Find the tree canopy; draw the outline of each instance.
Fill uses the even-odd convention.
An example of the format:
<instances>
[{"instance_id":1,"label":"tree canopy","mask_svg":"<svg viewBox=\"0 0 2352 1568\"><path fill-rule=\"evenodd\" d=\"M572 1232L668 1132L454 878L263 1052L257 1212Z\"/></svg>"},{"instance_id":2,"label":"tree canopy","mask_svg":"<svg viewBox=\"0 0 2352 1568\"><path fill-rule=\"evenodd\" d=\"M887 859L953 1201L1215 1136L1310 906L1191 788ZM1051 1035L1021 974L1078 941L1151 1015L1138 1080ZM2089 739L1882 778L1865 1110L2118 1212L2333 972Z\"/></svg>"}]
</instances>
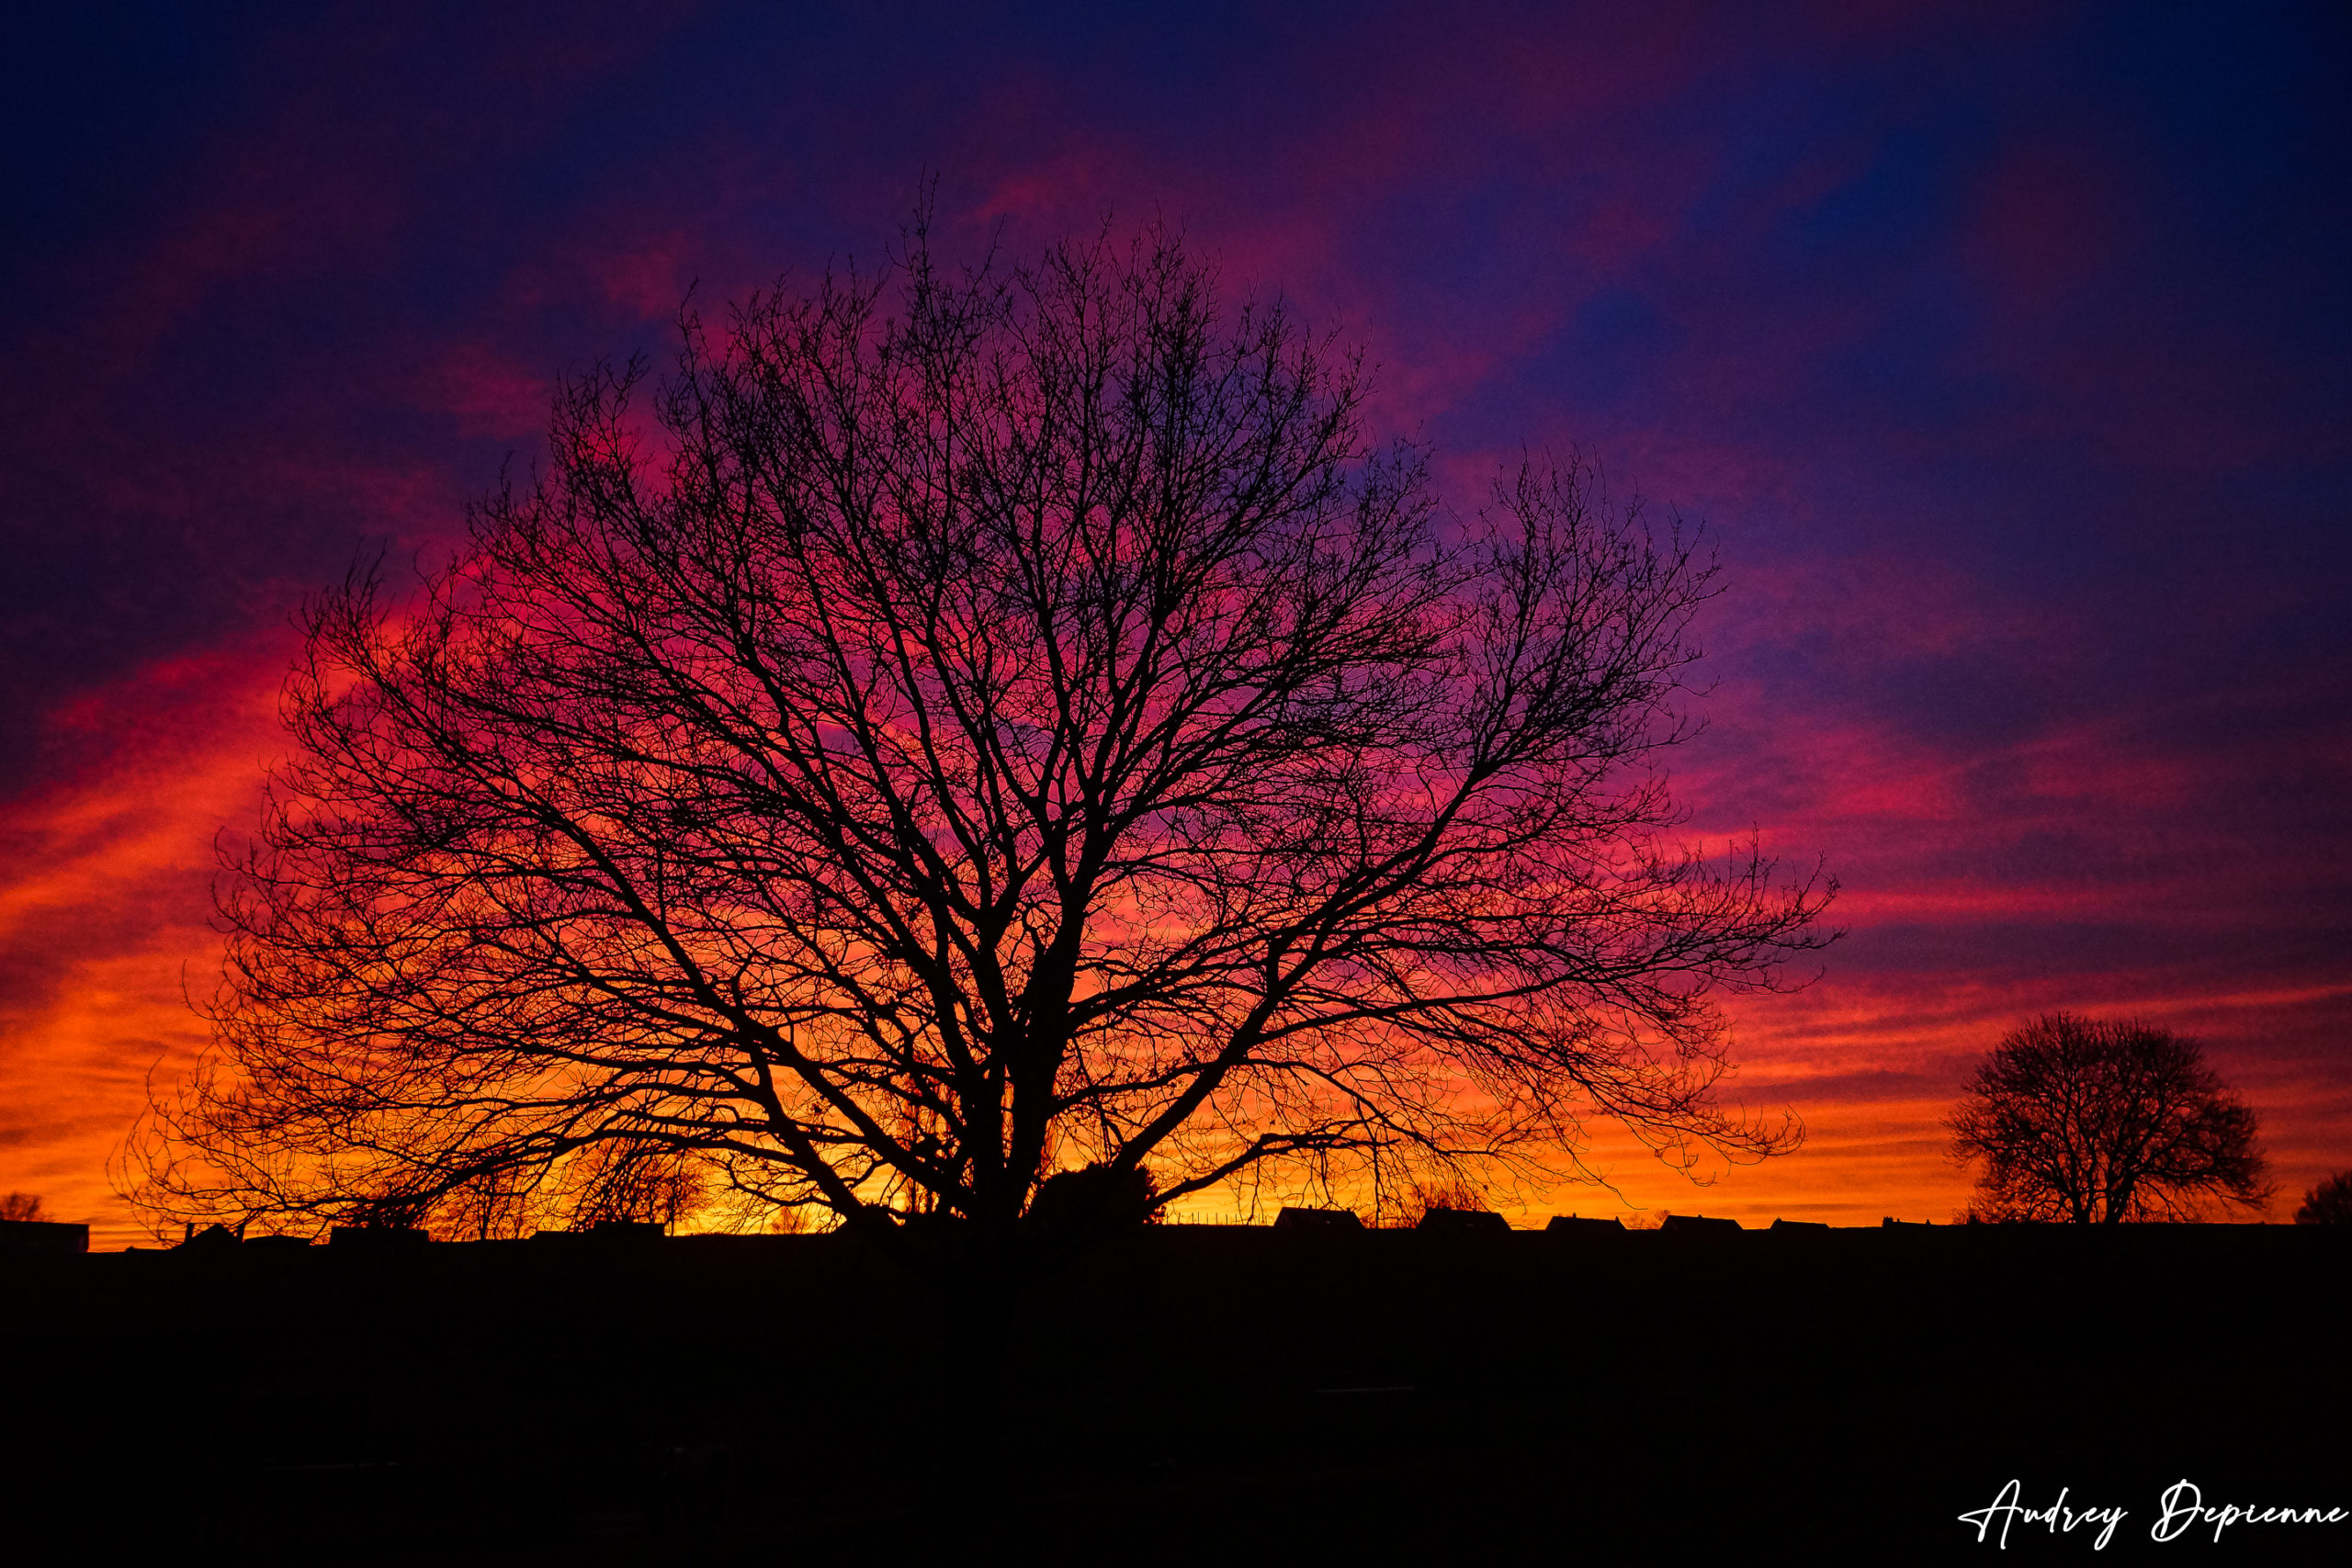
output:
<instances>
[{"instance_id":1,"label":"tree canopy","mask_svg":"<svg viewBox=\"0 0 2352 1568\"><path fill-rule=\"evenodd\" d=\"M2297 1224L2352 1224L2352 1169L2334 1173L2310 1188L2293 1217Z\"/></svg>"},{"instance_id":2,"label":"tree canopy","mask_svg":"<svg viewBox=\"0 0 2352 1568\"><path fill-rule=\"evenodd\" d=\"M1826 877L1781 878L1751 841L1713 860L1681 842L1657 756L1691 729L1678 705L1715 568L1692 536L1608 504L1588 471L1528 462L1466 517L1442 508L1419 451L1367 441L1360 360L1268 303L1220 304L1209 272L1167 234L1056 245L1035 266L946 269L918 230L895 266L752 298L718 331L689 314L675 370L655 389L640 364L586 376L560 396L544 474L477 507L465 547L403 602L369 569L313 604L283 709L296 748L221 891L228 946L212 1053L141 1134L141 1199L169 1213L328 1217L373 1205L494 1235L526 1213L769 1205L883 1227L928 1212L1009 1227L1056 1171L1102 1170L1090 1190L1166 1201L1244 1177L1329 1183L1359 1169L1515 1169L1577 1155L1587 1117L1615 1117L1672 1159L1763 1156L1798 1135L1722 1106L1723 990L1774 985L1783 958L1820 945Z\"/></svg>"},{"instance_id":3,"label":"tree canopy","mask_svg":"<svg viewBox=\"0 0 2352 1568\"><path fill-rule=\"evenodd\" d=\"M2204 1065L2198 1043L2143 1023L2099 1021L2059 1012L2014 1030L1971 1072L1962 1103L1949 1121L1956 1157L1980 1164L1973 1215L1984 1219L2109 1224L2126 1221L2193 1219L2225 1206L2260 1208L2271 1194L2256 1143L2257 1117Z\"/></svg>"}]
</instances>

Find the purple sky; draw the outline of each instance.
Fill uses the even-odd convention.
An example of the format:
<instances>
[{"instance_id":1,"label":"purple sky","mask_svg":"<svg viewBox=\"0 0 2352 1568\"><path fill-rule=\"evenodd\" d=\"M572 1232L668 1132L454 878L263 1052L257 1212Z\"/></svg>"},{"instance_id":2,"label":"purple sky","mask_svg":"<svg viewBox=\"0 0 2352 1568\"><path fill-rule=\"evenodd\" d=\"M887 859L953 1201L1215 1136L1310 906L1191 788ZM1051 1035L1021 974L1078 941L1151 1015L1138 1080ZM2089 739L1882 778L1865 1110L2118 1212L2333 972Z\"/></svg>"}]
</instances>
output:
<instances>
[{"instance_id":1,"label":"purple sky","mask_svg":"<svg viewBox=\"0 0 2352 1568\"><path fill-rule=\"evenodd\" d=\"M943 249L1025 255L1057 233L1165 216L1219 264L1229 294L1274 292L1379 366L1378 424L1428 441L1460 503L1523 444L1598 462L1617 492L1708 524L1730 587L1708 623L1711 728L1677 769L1695 833L1759 830L1794 861L1827 855L1849 934L1802 996L1736 1006L1740 1097L1806 1118L1809 1147L1698 1193L1623 1154L1628 1197L1687 1212L1943 1218L1965 1191L1935 1128L1970 1057L2034 1012L2137 1013L2199 1035L2260 1111L2288 1197L2352 1159L2352 15L2340 6L1349 6L973 8L548 6L58 10L11 37L0 302L10 373L0 385L0 1183L130 1238L103 1170L159 1060L167 1077L203 1037L182 995L209 989L211 836L251 820L294 607L372 542L426 550L457 536L465 502L532 457L557 377L640 348L662 355L688 288L712 315L751 288L881 255L931 175Z\"/></svg>"}]
</instances>

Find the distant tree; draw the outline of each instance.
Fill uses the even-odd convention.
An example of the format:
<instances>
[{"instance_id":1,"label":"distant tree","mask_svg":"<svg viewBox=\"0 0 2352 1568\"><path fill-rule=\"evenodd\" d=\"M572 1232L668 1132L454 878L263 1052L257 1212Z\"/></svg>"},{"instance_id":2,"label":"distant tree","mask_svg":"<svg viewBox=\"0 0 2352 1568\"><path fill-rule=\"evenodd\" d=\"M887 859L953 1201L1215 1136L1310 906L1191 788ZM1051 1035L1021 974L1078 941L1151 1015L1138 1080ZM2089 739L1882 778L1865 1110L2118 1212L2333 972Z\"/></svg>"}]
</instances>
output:
<instances>
[{"instance_id":1,"label":"distant tree","mask_svg":"<svg viewBox=\"0 0 2352 1568\"><path fill-rule=\"evenodd\" d=\"M359 1229L401 1231L424 1228L434 1203L430 1196L415 1192L391 1191L365 1196L352 1196L336 1207L335 1219L345 1226Z\"/></svg>"},{"instance_id":2,"label":"distant tree","mask_svg":"<svg viewBox=\"0 0 2352 1568\"><path fill-rule=\"evenodd\" d=\"M718 342L692 318L675 376L639 418L639 368L593 375L560 396L545 478L479 509L468 547L403 611L368 571L314 604L283 708L294 742L259 838L223 888L227 953L212 1054L146 1126L133 1158L141 1200L161 1213L334 1213L392 1190L468 1228L515 1224L521 1190L656 1211L681 1201L808 1206L886 1233L905 1214L948 1214L1004 1236L1058 1171L1074 1211L1125 1215L1253 1171L1327 1183L1352 1161L1506 1162L1577 1145L1585 1116L1615 1117L1674 1159L1772 1155L1799 1134L1722 1108L1720 992L1773 984L1781 958L1819 945L1826 878L1781 880L1751 844L1713 863L1677 841L1657 756L1689 731L1675 706L1713 569L1688 538L1604 505L1587 475L1529 466L1499 481L1487 512L1444 522L1418 453L1365 444L1358 363L1262 305L1221 310L1205 271L1168 237L1058 245L1035 268L946 274L916 231L891 317L884 276L828 276L813 295L754 298ZM616 1146L673 1156L662 1184L605 1181Z\"/></svg>"},{"instance_id":3,"label":"distant tree","mask_svg":"<svg viewBox=\"0 0 2352 1568\"><path fill-rule=\"evenodd\" d=\"M2331 1175L2311 1189L2294 1216L2295 1224L2352 1224L2352 1169Z\"/></svg>"},{"instance_id":4,"label":"distant tree","mask_svg":"<svg viewBox=\"0 0 2352 1568\"><path fill-rule=\"evenodd\" d=\"M1078 1169L1057 1172L1039 1184L1025 1216L1032 1226L1042 1231L1085 1234L1129 1227L1154 1223L1160 1217L1160 1208L1149 1171L1097 1163Z\"/></svg>"},{"instance_id":5,"label":"distant tree","mask_svg":"<svg viewBox=\"0 0 2352 1568\"><path fill-rule=\"evenodd\" d=\"M1378 1221L1384 1227L1410 1229L1418 1226L1430 1210L1481 1213L1488 1209L1487 1194L1455 1171L1436 1170L1407 1176L1394 1200L1384 1206Z\"/></svg>"},{"instance_id":6,"label":"distant tree","mask_svg":"<svg viewBox=\"0 0 2352 1568\"><path fill-rule=\"evenodd\" d=\"M704 1179L687 1152L659 1139L608 1139L587 1146L565 1172L572 1188L567 1206L573 1223L639 1222L674 1227L695 1211L704 1195Z\"/></svg>"},{"instance_id":7,"label":"distant tree","mask_svg":"<svg viewBox=\"0 0 2352 1568\"><path fill-rule=\"evenodd\" d=\"M1972 1218L2094 1224L2198 1218L2221 1204L2259 1209L2272 1193L2256 1142L2256 1118L2204 1065L2196 1043L2140 1022L2102 1022L2061 1013L2045 1017L2012 1032L1971 1073L1961 1105L1949 1121L1956 1157L1980 1166Z\"/></svg>"},{"instance_id":8,"label":"distant tree","mask_svg":"<svg viewBox=\"0 0 2352 1568\"><path fill-rule=\"evenodd\" d=\"M0 1198L0 1220L24 1222L42 1221L47 1218L41 1196L18 1192L10 1192Z\"/></svg>"}]
</instances>

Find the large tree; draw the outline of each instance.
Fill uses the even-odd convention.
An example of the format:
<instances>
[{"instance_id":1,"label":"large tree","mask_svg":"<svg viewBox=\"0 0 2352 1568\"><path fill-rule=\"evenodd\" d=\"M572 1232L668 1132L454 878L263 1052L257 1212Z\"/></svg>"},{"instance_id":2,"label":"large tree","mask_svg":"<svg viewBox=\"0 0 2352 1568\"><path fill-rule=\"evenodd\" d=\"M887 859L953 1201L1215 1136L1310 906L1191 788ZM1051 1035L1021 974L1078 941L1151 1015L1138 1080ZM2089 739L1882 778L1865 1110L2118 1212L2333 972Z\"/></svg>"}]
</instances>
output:
<instances>
[{"instance_id":1,"label":"large tree","mask_svg":"<svg viewBox=\"0 0 2352 1568\"><path fill-rule=\"evenodd\" d=\"M1980 1167L1973 1214L1984 1219L2109 1224L2129 1221L2192 1219L2225 1207L2261 1208L2271 1193L2256 1143L2256 1116L2204 1064L2197 1043L2143 1023L2092 1021L2062 1013L2040 1019L2011 1032L1971 1072L1961 1104L1950 1120L1955 1156Z\"/></svg>"},{"instance_id":2,"label":"large tree","mask_svg":"<svg viewBox=\"0 0 2352 1568\"><path fill-rule=\"evenodd\" d=\"M283 708L297 747L222 899L229 942L212 1056L148 1128L143 1196L168 1212L336 1216L367 1203L492 1234L536 1201L612 1206L642 1190L815 1209L860 1225L930 1212L1009 1228L1056 1171L1092 1171L1091 1191L1172 1198L1245 1176L1331 1182L1375 1159L1394 1173L1577 1155L1584 1117L1616 1117L1672 1158L1772 1154L1796 1134L1720 1106L1721 989L1774 984L1779 960L1816 944L1826 879L1780 880L1751 842L1711 862L1679 841L1657 754L1690 731L1676 705L1713 568L1687 537L1603 504L1585 473L1525 466L1469 518L1442 512L1417 451L1366 443L1359 362L1266 304L1221 308L1207 273L1166 235L1056 246L1033 268L943 269L918 231L894 268L753 298L718 333L689 316L675 371L650 398L639 367L588 376L560 397L544 475L478 507L466 548L401 604L368 570L314 604Z\"/></svg>"}]
</instances>

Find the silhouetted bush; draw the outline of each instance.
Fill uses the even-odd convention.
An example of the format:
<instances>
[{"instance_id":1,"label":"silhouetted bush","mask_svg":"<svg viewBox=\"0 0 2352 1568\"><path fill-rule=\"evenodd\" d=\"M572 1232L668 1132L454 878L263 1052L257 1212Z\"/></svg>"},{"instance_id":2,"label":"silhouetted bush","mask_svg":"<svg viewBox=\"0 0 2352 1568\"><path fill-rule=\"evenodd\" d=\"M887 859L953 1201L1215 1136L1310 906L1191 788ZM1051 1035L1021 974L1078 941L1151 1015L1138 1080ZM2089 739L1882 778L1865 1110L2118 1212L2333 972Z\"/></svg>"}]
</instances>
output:
<instances>
[{"instance_id":1,"label":"silhouetted bush","mask_svg":"<svg viewBox=\"0 0 2352 1568\"><path fill-rule=\"evenodd\" d=\"M2352 1224L2352 1169L2331 1175L2310 1190L2294 1217L2296 1224Z\"/></svg>"},{"instance_id":2,"label":"silhouetted bush","mask_svg":"<svg viewBox=\"0 0 2352 1568\"><path fill-rule=\"evenodd\" d=\"M1484 1213L1487 1208L1486 1194L1456 1172L1447 1170L1424 1177L1408 1178L1394 1208L1380 1216L1381 1223L1387 1227L1419 1229L1430 1212Z\"/></svg>"},{"instance_id":3,"label":"silhouetted bush","mask_svg":"<svg viewBox=\"0 0 2352 1568\"><path fill-rule=\"evenodd\" d=\"M1123 1170L1100 1163L1078 1169L1059 1172L1045 1179L1033 1198L1026 1217L1033 1229L1065 1232L1120 1230L1153 1222L1159 1218L1155 1185L1148 1172L1139 1168Z\"/></svg>"}]
</instances>

